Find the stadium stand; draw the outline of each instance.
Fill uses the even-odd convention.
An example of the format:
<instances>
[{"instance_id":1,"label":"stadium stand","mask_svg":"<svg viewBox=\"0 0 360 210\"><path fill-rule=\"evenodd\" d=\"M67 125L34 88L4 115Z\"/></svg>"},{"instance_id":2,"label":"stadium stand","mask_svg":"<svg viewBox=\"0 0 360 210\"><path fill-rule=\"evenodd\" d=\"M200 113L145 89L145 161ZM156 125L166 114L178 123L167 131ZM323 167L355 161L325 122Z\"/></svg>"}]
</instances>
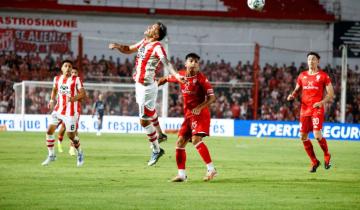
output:
<instances>
[{"instance_id":1,"label":"stadium stand","mask_svg":"<svg viewBox=\"0 0 360 210\"><path fill-rule=\"evenodd\" d=\"M58 74L60 61L65 58L76 60L72 55L64 55L54 58L49 54L42 59L37 53L24 56L17 55L13 52L3 52L0 56L1 75L0 82L0 113L14 113L14 92L12 88L13 83L28 80L51 81L54 76ZM265 120L296 120L299 115L299 100L292 103L277 103L281 101L285 101L288 94L294 87L297 75L307 67L304 62L298 68L294 65L286 66L279 66L275 64L267 64L261 68L259 80L260 84L260 95L259 118ZM115 60L111 57L107 58L103 56L99 59L95 56L90 59L84 54L83 63L83 78L85 82L94 82L117 81L132 83L131 74L135 61L127 59L122 62L119 58ZM214 85L218 101L211 106L212 117L219 118L252 119L252 108L251 90L247 89L226 88ZM226 82L233 83L251 80L253 69L249 62L245 63L239 62L235 67L223 60L219 62L206 61L201 64L202 70L212 82ZM348 75L347 94L348 101L347 105L346 122L353 123L360 123L360 100L360 72L357 65L354 69L349 69ZM115 96L109 93L104 93L105 98L108 105L108 114L113 115L136 116L137 112L134 95L129 93L122 93ZM326 122L340 122L340 75L341 70L339 66L333 67L327 65L323 69L331 75L335 90L336 100L327 109ZM42 88L38 97L31 93L27 95L26 104L26 113L30 114L35 113L45 114L49 112L46 107L50 92ZM179 96L177 86L172 84L170 88L169 105L169 117L182 117L182 100ZM93 103L98 93L94 90L83 104L83 114L91 114ZM183 61L178 58L170 59L179 69L183 68ZM40 91L36 89L31 91Z\"/></svg>"}]
</instances>

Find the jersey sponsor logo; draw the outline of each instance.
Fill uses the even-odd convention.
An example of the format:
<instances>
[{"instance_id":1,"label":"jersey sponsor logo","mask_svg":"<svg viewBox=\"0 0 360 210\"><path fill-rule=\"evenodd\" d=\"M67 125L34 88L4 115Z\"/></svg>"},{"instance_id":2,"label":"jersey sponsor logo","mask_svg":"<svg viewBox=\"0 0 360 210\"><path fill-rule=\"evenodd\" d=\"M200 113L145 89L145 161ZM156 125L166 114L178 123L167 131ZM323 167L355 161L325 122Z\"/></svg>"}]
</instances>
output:
<instances>
[{"instance_id":1,"label":"jersey sponsor logo","mask_svg":"<svg viewBox=\"0 0 360 210\"><path fill-rule=\"evenodd\" d=\"M313 85L313 81L308 81L308 83L305 87L304 85L304 89L319 89L319 88Z\"/></svg>"},{"instance_id":2,"label":"jersey sponsor logo","mask_svg":"<svg viewBox=\"0 0 360 210\"><path fill-rule=\"evenodd\" d=\"M70 95L70 90L68 86L64 84L62 84L59 89L59 93L62 95Z\"/></svg>"}]
</instances>

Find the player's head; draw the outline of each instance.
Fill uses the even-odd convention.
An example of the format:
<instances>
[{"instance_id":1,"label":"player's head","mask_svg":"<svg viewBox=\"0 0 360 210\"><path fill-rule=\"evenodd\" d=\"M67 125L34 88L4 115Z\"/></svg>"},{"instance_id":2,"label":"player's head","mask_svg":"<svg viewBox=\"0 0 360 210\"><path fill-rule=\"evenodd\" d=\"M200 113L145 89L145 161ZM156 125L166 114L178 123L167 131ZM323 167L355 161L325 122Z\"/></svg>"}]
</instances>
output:
<instances>
[{"instance_id":1,"label":"player's head","mask_svg":"<svg viewBox=\"0 0 360 210\"><path fill-rule=\"evenodd\" d=\"M73 62L69 60L63 60L61 64L61 70L64 76L65 75L69 76L71 75L72 65L73 67Z\"/></svg>"},{"instance_id":2,"label":"player's head","mask_svg":"<svg viewBox=\"0 0 360 210\"><path fill-rule=\"evenodd\" d=\"M319 64L320 59L320 55L318 53L314 52L309 52L307 55L307 61L309 68L314 69L312 68L317 68L317 67Z\"/></svg>"},{"instance_id":3,"label":"player's head","mask_svg":"<svg viewBox=\"0 0 360 210\"><path fill-rule=\"evenodd\" d=\"M163 39L167 34L167 28L163 23L159 22L156 23L148 27L147 29L144 33L146 37L152 38L158 41L164 40Z\"/></svg>"},{"instance_id":4,"label":"player's head","mask_svg":"<svg viewBox=\"0 0 360 210\"><path fill-rule=\"evenodd\" d=\"M187 70L188 71L189 71L193 73L197 72L199 70L200 66L200 56L195 53L190 53L186 55L185 60L185 66Z\"/></svg>"},{"instance_id":5,"label":"player's head","mask_svg":"<svg viewBox=\"0 0 360 210\"><path fill-rule=\"evenodd\" d=\"M100 101L103 99L103 95L101 94L100 95L99 93L98 98Z\"/></svg>"},{"instance_id":6,"label":"player's head","mask_svg":"<svg viewBox=\"0 0 360 210\"><path fill-rule=\"evenodd\" d=\"M71 73L72 76L78 76L78 69L75 67L73 67Z\"/></svg>"}]
</instances>

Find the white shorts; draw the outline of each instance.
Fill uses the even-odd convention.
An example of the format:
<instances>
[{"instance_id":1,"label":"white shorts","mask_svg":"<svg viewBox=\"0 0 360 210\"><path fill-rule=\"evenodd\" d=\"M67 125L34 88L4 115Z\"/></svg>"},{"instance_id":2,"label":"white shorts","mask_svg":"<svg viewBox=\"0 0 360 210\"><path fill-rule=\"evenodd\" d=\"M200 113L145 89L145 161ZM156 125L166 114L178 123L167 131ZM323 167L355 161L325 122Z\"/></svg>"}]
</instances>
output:
<instances>
[{"instance_id":1,"label":"white shorts","mask_svg":"<svg viewBox=\"0 0 360 210\"><path fill-rule=\"evenodd\" d=\"M151 119L155 112L156 102L158 91L158 87L157 82L154 82L154 83L147 86L144 85L139 83L135 83L136 99L136 101L139 107L139 117L146 120Z\"/></svg>"},{"instance_id":2,"label":"white shorts","mask_svg":"<svg viewBox=\"0 0 360 210\"><path fill-rule=\"evenodd\" d=\"M51 120L50 124L54 125L58 125L61 121L65 124L66 131L69 132L75 132L78 120L79 120L79 116L75 114L74 116L70 116L62 115L58 113L55 111L53 111L51 115Z\"/></svg>"}]
</instances>

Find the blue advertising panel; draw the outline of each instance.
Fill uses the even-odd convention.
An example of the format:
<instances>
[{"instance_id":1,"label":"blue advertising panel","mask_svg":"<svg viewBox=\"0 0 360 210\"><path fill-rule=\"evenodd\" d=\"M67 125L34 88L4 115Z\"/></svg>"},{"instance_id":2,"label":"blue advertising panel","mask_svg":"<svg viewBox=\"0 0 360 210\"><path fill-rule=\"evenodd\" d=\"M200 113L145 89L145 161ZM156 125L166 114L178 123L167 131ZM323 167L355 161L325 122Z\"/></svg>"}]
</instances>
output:
<instances>
[{"instance_id":1,"label":"blue advertising panel","mask_svg":"<svg viewBox=\"0 0 360 210\"><path fill-rule=\"evenodd\" d=\"M289 138L299 138L299 128L300 130L299 122L279 121L258 121L238 120L234 120L234 136L251 136L259 138L264 137ZM345 140L360 141L360 124L352 124L330 123L324 123L323 128L323 136L328 139L341 140ZM309 138L313 138L312 132Z\"/></svg>"}]
</instances>

